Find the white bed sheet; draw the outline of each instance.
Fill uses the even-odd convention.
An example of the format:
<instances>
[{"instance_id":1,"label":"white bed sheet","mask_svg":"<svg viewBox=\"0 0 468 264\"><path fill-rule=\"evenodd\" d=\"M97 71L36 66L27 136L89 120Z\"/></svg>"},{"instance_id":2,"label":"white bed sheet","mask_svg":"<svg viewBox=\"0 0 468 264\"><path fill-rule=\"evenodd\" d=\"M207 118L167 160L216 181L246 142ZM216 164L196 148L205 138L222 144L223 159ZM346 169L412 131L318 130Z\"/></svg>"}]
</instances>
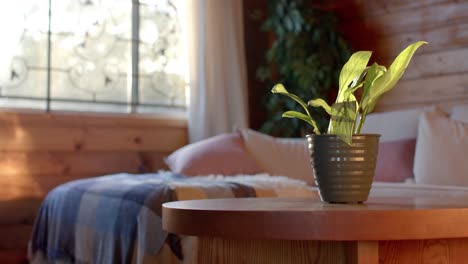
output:
<instances>
[{"instance_id":1,"label":"white bed sheet","mask_svg":"<svg viewBox=\"0 0 468 264\"><path fill-rule=\"evenodd\" d=\"M435 198L446 197L453 198L468 199L468 187L452 186L445 186L424 184L408 183L396 183L378 182L374 182L370 193L370 197L414 197Z\"/></svg>"}]
</instances>

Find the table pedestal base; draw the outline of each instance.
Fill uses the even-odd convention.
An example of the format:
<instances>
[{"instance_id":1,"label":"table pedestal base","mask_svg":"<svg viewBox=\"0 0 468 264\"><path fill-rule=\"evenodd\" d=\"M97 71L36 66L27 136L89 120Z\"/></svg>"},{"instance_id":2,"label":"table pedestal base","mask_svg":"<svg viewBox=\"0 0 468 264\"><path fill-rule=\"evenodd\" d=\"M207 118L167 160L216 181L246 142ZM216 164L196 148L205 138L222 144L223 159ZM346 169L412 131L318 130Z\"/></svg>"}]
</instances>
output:
<instances>
[{"instance_id":1,"label":"table pedestal base","mask_svg":"<svg viewBox=\"0 0 468 264\"><path fill-rule=\"evenodd\" d=\"M413 240L403 241L303 241L277 240L252 240L230 239L207 237L199 237L193 252L191 263L218 264L260 263L271 264L308 263L339 264L366 264L389 263L464 263L468 257L468 239Z\"/></svg>"}]
</instances>

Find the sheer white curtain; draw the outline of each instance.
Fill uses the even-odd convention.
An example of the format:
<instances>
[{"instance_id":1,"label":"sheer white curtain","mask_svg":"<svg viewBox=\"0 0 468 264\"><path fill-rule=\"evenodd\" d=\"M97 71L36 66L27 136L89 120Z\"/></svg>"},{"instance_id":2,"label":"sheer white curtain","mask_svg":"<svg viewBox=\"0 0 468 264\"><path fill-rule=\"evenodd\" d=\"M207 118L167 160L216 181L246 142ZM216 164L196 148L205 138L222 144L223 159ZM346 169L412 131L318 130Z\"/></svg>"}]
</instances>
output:
<instances>
[{"instance_id":1,"label":"sheer white curtain","mask_svg":"<svg viewBox=\"0 0 468 264\"><path fill-rule=\"evenodd\" d=\"M23 11L20 4L11 4L7 6L3 6L0 10L0 24L3 26L0 26L2 34L2 39L0 51L0 86L7 84L10 79L10 65L14 56L15 49L20 41L23 30Z\"/></svg>"},{"instance_id":2,"label":"sheer white curtain","mask_svg":"<svg viewBox=\"0 0 468 264\"><path fill-rule=\"evenodd\" d=\"M248 112L245 57L243 37L243 23L242 0L189 0L190 4L188 15L188 36L190 64L190 87L189 124L189 141L194 142L224 132L231 132L236 127L248 127Z\"/></svg>"}]
</instances>

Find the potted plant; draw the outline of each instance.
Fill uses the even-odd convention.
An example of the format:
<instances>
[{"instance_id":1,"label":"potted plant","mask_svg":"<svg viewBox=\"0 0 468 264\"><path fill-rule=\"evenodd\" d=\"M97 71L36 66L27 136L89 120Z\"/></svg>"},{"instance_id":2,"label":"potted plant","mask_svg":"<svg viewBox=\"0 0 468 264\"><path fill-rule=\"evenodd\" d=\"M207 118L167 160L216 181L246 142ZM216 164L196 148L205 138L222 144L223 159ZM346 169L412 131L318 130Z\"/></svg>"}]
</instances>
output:
<instances>
[{"instance_id":1,"label":"potted plant","mask_svg":"<svg viewBox=\"0 0 468 264\"><path fill-rule=\"evenodd\" d=\"M418 41L405 48L396 58L388 69L384 66L374 63L368 66L372 51L360 51L353 53L340 72L338 96L335 103L330 106L321 98L310 100L307 104L299 97L288 92L282 84L278 84L273 87L272 92L286 96L294 100L304 109L305 113L294 111L285 111L282 116L288 118L297 118L306 122L312 126L314 134L307 135L308 144L315 181L318 187L321 199L326 202L332 202L345 203L366 201L372 184L378 150L379 139L380 135L374 134L361 134L360 132L367 115L372 112L379 98L394 87L403 74L417 48L428 42ZM319 129L314 119L310 114L308 107L321 107L331 116L328 130L324 135ZM362 88L361 96L357 96L357 91Z\"/></svg>"}]
</instances>

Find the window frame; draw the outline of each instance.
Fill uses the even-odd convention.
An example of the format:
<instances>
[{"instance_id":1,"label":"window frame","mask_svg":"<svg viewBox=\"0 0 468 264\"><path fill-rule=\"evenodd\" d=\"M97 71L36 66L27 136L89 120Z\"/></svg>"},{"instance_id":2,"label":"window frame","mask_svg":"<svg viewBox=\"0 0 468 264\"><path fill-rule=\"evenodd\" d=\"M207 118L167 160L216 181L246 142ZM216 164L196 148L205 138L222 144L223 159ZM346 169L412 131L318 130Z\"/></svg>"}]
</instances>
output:
<instances>
[{"instance_id":1,"label":"window frame","mask_svg":"<svg viewBox=\"0 0 468 264\"><path fill-rule=\"evenodd\" d=\"M52 28L52 5L53 0L48 0L48 19L47 42L46 71L46 92L44 97L5 95L0 95L0 99L23 99L32 101L45 102L45 108L9 107L1 107L0 111L5 112L17 111L20 112L28 111L33 112L58 113L62 112L69 113L85 113L96 116L117 115L126 115L133 116L137 115L163 118L168 117L178 119L187 120L186 116L188 105L182 106L177 105L161 104L143 103L139 101L140 89L140 84L139 80L140 74L139 64L140 60L140 6L143 4L138 0L131 0L131 36L130 41L131 65L131 69L128 76L131 76L131 93L126 102L120 101L111 101L107 100L54 98L52 95L52 79L51 74L53 70L52 59L52 47L53 43L52 38L53 33ZM80 109L72 110L55 109L51 105L55 102L85 104L89 104L98 108L106 105L110 105L126 107L127 111L121 110L95 111L89 111ZM161 108L163 111L139 111L138 107L144 107ZM186 80L186 89L188 89L188 80Z\"/></svg>"}]
</instances>

